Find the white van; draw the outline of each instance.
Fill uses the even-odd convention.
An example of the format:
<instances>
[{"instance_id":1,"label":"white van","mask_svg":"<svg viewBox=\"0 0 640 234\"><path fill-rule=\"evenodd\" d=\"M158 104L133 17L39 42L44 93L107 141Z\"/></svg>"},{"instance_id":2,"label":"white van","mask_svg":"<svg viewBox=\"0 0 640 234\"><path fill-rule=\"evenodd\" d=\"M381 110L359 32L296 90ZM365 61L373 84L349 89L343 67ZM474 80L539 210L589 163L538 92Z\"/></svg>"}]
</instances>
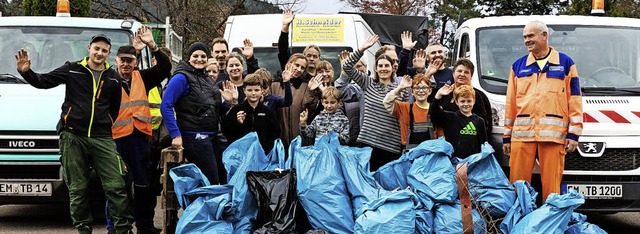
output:
<instances>
[{"instance_id":1,"label":"white van","mask_svg":"<svg viewBox=\"0 0 640 234\"><path fill-rule=\"evenodd\" d=\"M471 19L463 23L456 31L452 58L467 58L473 61L476 67L472 82L473 86L485 92L490 100L493 112L494 125L491 140L502 164L508 166L508 158L501 156L506 89L511 63L528 53L523 41L522 35L525 24L532 20L541 20L549 26L549 44L559 51L567 54L575 61L583 91L584 131L578 142L578 151L565 155L565 169L561 189L563 193L570 189L576 189L586 196L587 202L579 209L606 212L629 211L640 211L640 19L587 16L503 16Z\"/></svg>"},{"instance_id":2,"label":"white van","mask_svg":"<svg viewBox=\"0 0 640 234\"><path fill-rule=\"evenodd\" d=\"M48 72L62 65L67 61L76 61L88 55L87 48L92 36L101 33L107 35L111 40L111 53L107 60L110 64L114 63L116 52L119 46L131 44L130 37L142 24L136 21L79 17L51 17L29 16L27 17L0 17L0 57L3 62L0 65L0 125L0 204L68 202L68 193L62 177L62 171L56 127L61 112L60 108L65 94L65 86L61 85L55 88L43 90L32 87L18 74L14 56L21 47L26 49L32 62L31 68L36 72ZM149 50L145 48L142 52L141 70L150 66L151 59ZM101 196L100 186L96 183L90 190L91 195Z\"/></svg>"},{"instance_id":3,"label":"white van","mask_svg":"<svg viewBox=\"0 0 640 234\"><path fill-rule=\"evenodd\" d=\"M356 14L296 14L289 31L289 43L292 53L301 53L307 45L312 44L318 45L321 50L322 59L332 63L337 78L341 70L337 57L340 52L344 50L353 51L374 33L362 17ZM257 15L245 15L231 16L227 19L224 37L229 44L230 50L239 52L238 48L243 47L243 41L246 37L253 41L255 58L258 58L260 67L268 69L273 75L281 72L278 57L278 41L282 26L282 14L259 14ZM381 46L377 42L371 49L367 50L363 57L367 63L369 71L373 72L373 65L375 61L374 54Z\"/></svg>"}]
</instances>

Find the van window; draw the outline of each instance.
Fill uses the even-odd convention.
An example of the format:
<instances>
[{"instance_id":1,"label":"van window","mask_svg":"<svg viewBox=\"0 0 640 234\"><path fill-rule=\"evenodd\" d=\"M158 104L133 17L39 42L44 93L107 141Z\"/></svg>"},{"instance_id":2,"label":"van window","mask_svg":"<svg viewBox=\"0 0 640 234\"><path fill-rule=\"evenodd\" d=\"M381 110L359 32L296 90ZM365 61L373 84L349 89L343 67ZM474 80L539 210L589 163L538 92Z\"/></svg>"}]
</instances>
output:
<instances>
[{"instance_id":1,"label":"van window","mask_svg":"<svg viewBox=\"0 0 640 234\"><path fill-rule=\"evenodd\" d=\"M469 39L469 35L466 33L464 33L461 38L460 43L460 49L458 54L456 60L460 58L469 58L469 54L468 54L470 50Z\"/></svg>"},{"instance_id":2,"label":"van window","mask_svg":"<svg viewBox=\"0 0 640 234\"><path fill-rule=\"evenodd\" d=\"M450 64L453 65L457 59L457 57L452 55L457 55L460 49L457 47L459 47L460 39L455 39L453 50L449 55L448 53L449 58L451 58L451 60Z\"/></svg>"},{"instance_id":3,"label":"van window","mask_svg":"<svg viewBox=\"0 0 640 234\"><path fill-rule=\"evenodd\" d=\"M281 72L278 57L278 49L274 47L254 47L254 56L258 59L258 63L259 67L267 69L273 76ZM233 48L232 52L236 52L242 54L239 48Z\"/></svg>"},{"instance_id":4,"label":"van window","mask_svg":"<svg viewBox=\"0 0 640 234\"><path fill-rule=\"evenodd\" d=\"M581 87L590 87L584 91L582 95L634 95L633 91L640 91L640 61L639 57L640 51L640 28L613 27L573 25L549 25L549 44L557 50L570 56L575 62L579 75ZM498 94L506 94L506 87L511 65L514 61L528 54L522 38L522 27L490 27L477 30L477 46L478 52L477 71L481 86L487 91ZM611 92L602 92L606 90L625 89Z\"/></svg>"},{"instance_id":5,"label":"van window","mask_svg":"<svg viewBox=\"0 0 640 234\"><path fill-rule=\"evenodd\" d=\"M5 74L10 74L20 77L16 69L14 56L20 48L24 48L29 53L29 57L32 62L31 69L38 73L51 71L68 61L76 61L88 56L87 48L91 37L97 34L102 33L108 36L111 40L112 46L110 56L106 59L109 64L114 65L114 61L118 47L131 44L129 37L130 32L122 30L114 30L79 28L51 27L0 27L0 58L6 62L0 63L0 73Z\"/></svg>"}]
</instances>

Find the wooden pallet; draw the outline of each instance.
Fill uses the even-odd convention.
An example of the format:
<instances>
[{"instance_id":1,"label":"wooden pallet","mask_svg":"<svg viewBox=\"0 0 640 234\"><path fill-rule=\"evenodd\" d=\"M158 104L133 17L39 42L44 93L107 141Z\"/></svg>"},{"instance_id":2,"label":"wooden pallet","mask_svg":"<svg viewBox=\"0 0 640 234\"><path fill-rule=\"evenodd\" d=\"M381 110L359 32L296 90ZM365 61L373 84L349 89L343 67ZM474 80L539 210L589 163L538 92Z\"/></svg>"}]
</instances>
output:
<instances>
[{"instance_id":1,"label":"wooden pallet","mask_svg":"<svg viewBox=\"0 0 640 234\"><path fill-rule=\"evenodd\" d=\"M183 149L178 149L169 147L161 150L161 162L163 173L160 179L163 186L163 189L161 193L161 206L163 215L162 234L174 234L178 220L178 212L180 208L176 194L175 194L173 181L169 175L169 171L173 168L181 165L184 161L183 154Z\"/></svg>"}]
</instances>

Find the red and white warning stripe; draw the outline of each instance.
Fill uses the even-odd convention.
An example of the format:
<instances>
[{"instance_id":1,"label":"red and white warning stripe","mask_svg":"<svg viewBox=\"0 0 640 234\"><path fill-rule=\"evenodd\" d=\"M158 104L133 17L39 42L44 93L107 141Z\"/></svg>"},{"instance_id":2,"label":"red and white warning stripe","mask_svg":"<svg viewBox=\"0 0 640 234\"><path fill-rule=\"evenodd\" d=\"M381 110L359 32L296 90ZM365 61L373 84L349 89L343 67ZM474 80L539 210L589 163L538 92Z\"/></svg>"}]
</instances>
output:
<instances>
[{"instance_id":1,"label":"red and white warning stripe","mask_svg":"<svg viewBox=\"0 0 640 234\"><path fill-rule=\"evenodd\" d=\"M636 111L622 111L602 110L597 111L585 111L583 114L583 119L584 123L612 123L633 124L640 124L640 112Z\"/></svg>"}]
</instances>

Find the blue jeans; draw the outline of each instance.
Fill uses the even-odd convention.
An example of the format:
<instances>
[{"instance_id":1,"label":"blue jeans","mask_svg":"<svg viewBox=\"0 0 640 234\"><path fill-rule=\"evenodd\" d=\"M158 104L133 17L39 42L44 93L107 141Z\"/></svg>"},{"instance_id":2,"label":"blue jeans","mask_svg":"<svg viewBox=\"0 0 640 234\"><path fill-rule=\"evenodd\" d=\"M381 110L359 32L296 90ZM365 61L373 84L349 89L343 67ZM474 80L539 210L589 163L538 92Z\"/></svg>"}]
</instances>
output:
<instances>
[{"instance_id":1,"label":"blue jeans","mask_svg":"<svg viewBox=\"0 0 640 234\"><path fill-rule=\"evenodd\" d=\"M207 178L212 185L219 184L218 169L216 157L216 151L213 142L215 139L215 135L197 134L186 134L182 136L184 152L183 150L184 156L190 163L194 163L202 172Z\"/></svg>"}]
</instances>

